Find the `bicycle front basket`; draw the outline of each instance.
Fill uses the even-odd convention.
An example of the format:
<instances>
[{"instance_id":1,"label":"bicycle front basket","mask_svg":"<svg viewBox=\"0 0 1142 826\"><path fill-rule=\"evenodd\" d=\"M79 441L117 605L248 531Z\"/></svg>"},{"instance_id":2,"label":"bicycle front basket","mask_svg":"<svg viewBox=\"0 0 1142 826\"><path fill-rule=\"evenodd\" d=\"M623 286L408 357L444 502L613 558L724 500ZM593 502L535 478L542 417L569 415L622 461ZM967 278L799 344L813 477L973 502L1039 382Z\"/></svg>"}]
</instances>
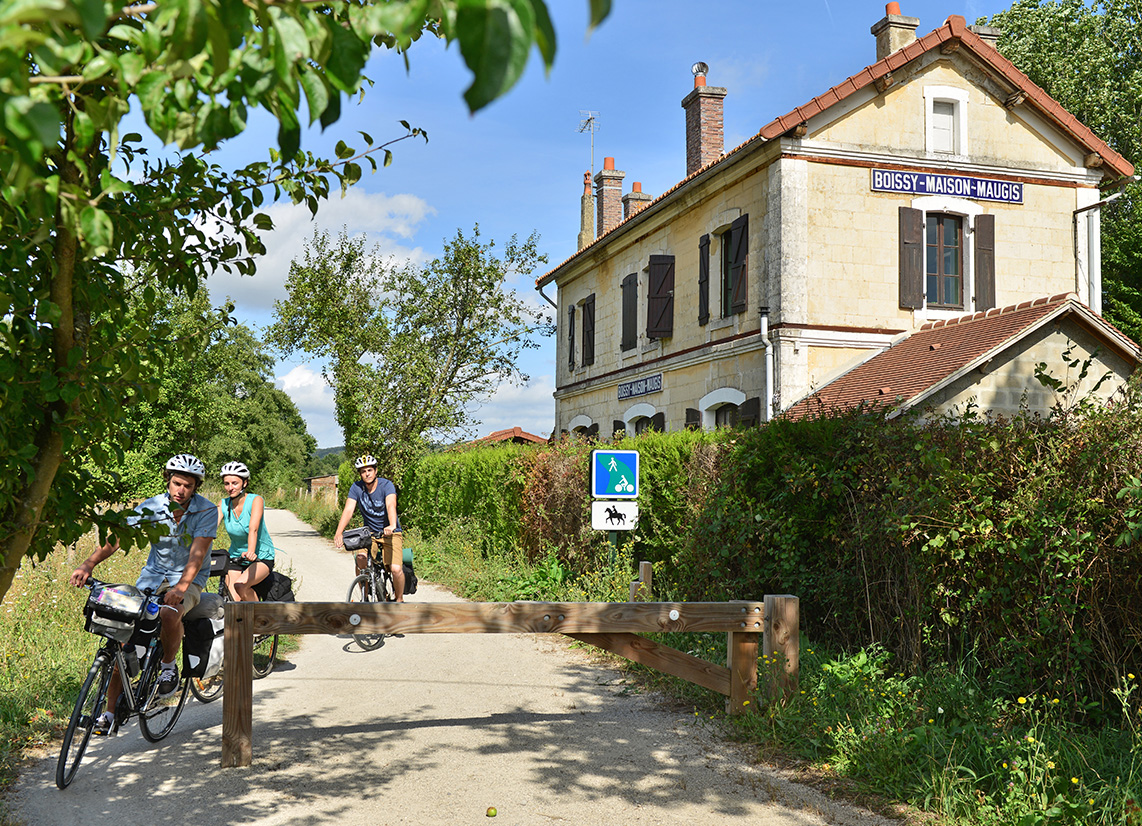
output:
<instances>
[{"instance_id":1,"label":"bicycle front basket","mask_svg":"<svg viewBox=\"0 0 1142 826\"><path fill-rule=\"evenodd\" d=\"M124 644L129 641L142 614L146 598L144 594L134 586L123 584L98 586L92 589L84 608L85 624L85 631L114 639Z\"/></svg>"}]
</instances>

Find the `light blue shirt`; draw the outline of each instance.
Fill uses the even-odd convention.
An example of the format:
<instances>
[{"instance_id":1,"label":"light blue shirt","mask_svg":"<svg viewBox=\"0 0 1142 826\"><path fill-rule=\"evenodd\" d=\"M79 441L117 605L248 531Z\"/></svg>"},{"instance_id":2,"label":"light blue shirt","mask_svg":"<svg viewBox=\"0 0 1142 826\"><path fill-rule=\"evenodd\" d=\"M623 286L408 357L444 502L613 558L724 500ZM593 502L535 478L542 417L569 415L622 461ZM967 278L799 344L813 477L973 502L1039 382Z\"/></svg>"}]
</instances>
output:
<instances>
[{"instance_id":1,"label":"light blue shirt","mask_svg":"<svg viewBox=\"0 0 1142 826\"><path fill-rule=\"evenodd\" d=\"M136 586L141 589L150 588L155 591L166 581L171 588L179 581L189 561L191 544L195 538L204 537L215 538L217 530L217 508L204 496L196 493L188 503L186 510L179 523L175 523L170 506L170 495L164 492L141 503L136 509L137 516L133 518L135 524L146 523L166 524L170 533L152 543L147 561L138 578ZM209 577L210 567L208 554L193 583L204 588Z\"/></svg>"}]
</instances>

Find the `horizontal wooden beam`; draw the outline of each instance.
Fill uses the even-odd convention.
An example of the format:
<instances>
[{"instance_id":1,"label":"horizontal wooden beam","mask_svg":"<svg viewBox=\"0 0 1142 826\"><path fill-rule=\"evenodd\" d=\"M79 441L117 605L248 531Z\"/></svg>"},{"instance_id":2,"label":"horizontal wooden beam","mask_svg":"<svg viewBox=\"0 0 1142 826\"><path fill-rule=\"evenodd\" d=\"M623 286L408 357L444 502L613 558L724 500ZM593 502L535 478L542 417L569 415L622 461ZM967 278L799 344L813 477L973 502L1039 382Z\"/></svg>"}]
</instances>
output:
<instances>
[{"instance_id":1,"label":"horizontal wooden beam","mask_svg":"<svg viewBox=\"0 0 1142 826\"><path fill-rule=\"evenodd\" d=\"M607 650L633 661L728 696L730 695L731 673L729 668L717 665L635 634L591 633L568 633L567 636Z\"/></svg>"},{"instance_id":2,"label":"horizontal wooden beam","mask_svg":"<svg viewBox=\"0 0 1142 826\"><path fill-rule=\"evenodd\" d=\"M253 633L262 634L554 633L727 632L737 631L762 632L764 623L764 603L743 601L730 603L563 603L532 602L490 603L327 603L321 602L259 603L253 621Z\"/></svg>"}]
</instances>

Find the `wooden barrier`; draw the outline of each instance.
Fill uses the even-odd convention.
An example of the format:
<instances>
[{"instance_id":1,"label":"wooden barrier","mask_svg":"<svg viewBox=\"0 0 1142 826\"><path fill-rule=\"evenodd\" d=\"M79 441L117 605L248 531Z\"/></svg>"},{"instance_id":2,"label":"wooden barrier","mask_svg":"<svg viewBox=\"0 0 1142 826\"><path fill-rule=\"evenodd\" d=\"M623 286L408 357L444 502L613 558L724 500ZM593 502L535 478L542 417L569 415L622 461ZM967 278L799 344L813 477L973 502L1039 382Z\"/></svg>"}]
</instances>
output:
<instances>
[{"instance_id":1,"label":"wooden barrier","mask_svg":"<svg viewBox=\"0 0 1142 826\"><path fill-rule=\"evenodd\" d=\"M248 766L252 761L253 636L266 634L555 633L561 633L726 695L728 712L736 715L749 709L750 694L757 689L758 637L765 636L763 650L786 665L778 677L771 676L766 685L775 697L784 697L796 686L798 657L797 598L788 595L765 598L765 602L691 603L557 603L535 602L489 603L315 603L227 602L224 635L226 675L223 690L222 768ZM720 666L637 635L644 632L725 632L728 636L727 666Z\"/></svg>"}]
</instances>

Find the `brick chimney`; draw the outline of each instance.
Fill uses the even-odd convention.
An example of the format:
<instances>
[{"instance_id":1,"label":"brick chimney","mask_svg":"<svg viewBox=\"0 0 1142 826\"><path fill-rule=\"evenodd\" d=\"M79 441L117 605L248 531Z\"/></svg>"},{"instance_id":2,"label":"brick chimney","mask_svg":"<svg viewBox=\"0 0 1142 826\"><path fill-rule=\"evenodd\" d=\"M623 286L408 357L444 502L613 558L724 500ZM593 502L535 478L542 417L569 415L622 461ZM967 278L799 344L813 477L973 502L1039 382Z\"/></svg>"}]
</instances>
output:
<instances>
[{"instance_id":1,"label":"brick chimney","mask_svg":"<svg viewBox=\"0 0 1142 826\"><path fill-rule=\"evenodd\" d=\"M870 32L876 37L876 60L879 61L916 40L915 31L920 22L918 18L902 16L899 2L888 2L886 6L886 16L870 28Z\"/></svg>"},{"instance_id":2,"label":"brick chimney","mask_svg":"<svg viewBox=\"0 0 1142 826\"><path fill-rule=\"evenodd\" d=\"M595 175L597 211L597 236L601 236L619 224L622 220L622 181L625 176L625 172L615 170L615 162L613 157L604 157L604 169Z\"/></svg>"},{"instance_id":3,"label":"brick chimney","mask_svg":"<svg viewBox=\"0 0 1142 826\"><path fill-rule=\"evenodd\" d=\"M706 86L706 74L709 66L699 61L692 68L694 75L694 89L680 102L686 114L686 172L688 176L709 163L721 157L724 152L723 102L727 92L726 88Z\"/></svg>"},{"instance_id":4,"label":"brick chimney","mask_svg":"<svg viewBox=\"0 0 1142 826\"><path fill-rule=\"evenodd\" d=\"M642 187L641 182L634 182L632 185L632 191L622 197L623 211L624 220L639 212L649 204L653 199L651 195L642 192Z\"/></svg>"},{"instance_id":5,"label":"brick chimney","mask_svg":"<svg viewBox=\"0 0 1142 826\"><path fill-rule=\"evenodd\" d=\"M590 171L584 173L584 190L581 200L581 225L578 237L578 249L581 250L592 243L595 239L594 222L594 197L591 187Z\"/></svg>"}]
</instances>

